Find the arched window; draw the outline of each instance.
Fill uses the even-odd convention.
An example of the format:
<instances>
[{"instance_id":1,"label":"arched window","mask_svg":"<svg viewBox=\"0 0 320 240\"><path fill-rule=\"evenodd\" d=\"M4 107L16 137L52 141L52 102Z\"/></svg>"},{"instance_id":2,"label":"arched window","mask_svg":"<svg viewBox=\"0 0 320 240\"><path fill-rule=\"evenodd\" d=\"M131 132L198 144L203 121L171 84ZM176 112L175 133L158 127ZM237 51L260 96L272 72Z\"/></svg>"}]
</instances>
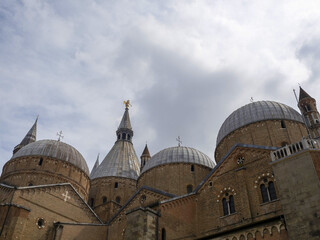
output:
<instances>
[{"instance_id":1,"label":"arched window","mask_svg":"<svg viewBox=\"0 0 320 240\"><path fill-rule=\"evenodd\" d=\"M275 184L271 181L268 182L265 178L265 182L264 183L260 185L260 187L262 198L263 203L269 202L277 199L276 193L274 185Z\"/></svg>"},{"instance_id":2,"label":"arched window","mask_svg":"<svg viewBox=\"0 0 320 240\"><path fill-rule=\"evenodd\" d=\"M195 168L194 169L194 165L191 165L191 172L194 172Z\"/></svg>"},{"instance_id":3,"label":"arched window","mask_svg":"<svg viewBox=\"0 0 320 240\"><path fill-rule=\"evenodd\" d=\"M268 185L268 189L270 196L270 200L274 200L277 199L276 193L275 189L274 184L271 180Z\"/></svg>"},{"instance_id":4,"label":"arched window","mask_svg":"<svg viewBox=\"0 0 320 240\"><path fill-rule=\"evenodd\" d=\"M118 188L118 182L115 182L114 188Z\"/></svg>"},{"instance_id":5,"label":"arched window","mask_svg":"<svg viewBox=\"0 0 320 240\"><path fill-rule=\"evenodd\" d=\"M43 162L43 158L40 158L38 165L41 166Z\"/></svg>"},{"instance_id":6,"label":"arched window","mask_svg":"<svg viewBox=\"0 0 320 240\"><path fill-rule=\"evenodd\" d=\"M191 193L193 189L193 186L192 185L188 185L187 188L187 193Z\"/></svg>"},{"instance_id":7,"label":"arched window","mask_svg":"<svg viewBox=\"0 0 320 240\"><path fill-rule=\"evenodd\" d=\"M102 202L104 205L107 201L107 197L103 196L102 198Z\"/></svg>"},{"instance_id":8,"label":"arched window","mask_svg":"<svg viewBox=\"0 0 320 240\"><path fill-rule=\"evenodd\" d=\"M267 189L264 184L261 184L260 187L262 198L263 203L268 202L269 202L269 199Z\"/></svg>"},{"instance_id":9,"label":"arched window","mask_svg":"<svg viewBox=\"0 0 320 240\"><path fill-rule=\"evenodd\" d=\"M309 104L306 104L305 107L307 111L311 111L311 108Z\"/></svg>"},{"instance_id":10,"label":"arched window","mask_svg":"<svg viewBox=\"0 0 320 240\"><path fill-rule=\"evenodd\" d=\"M130 140L131 137L129 133L127 136L127 140L131 141Z\"/></svg>"},{"instance_id":11,"label":"arched window","mask_svg":"<svg viewBox=\"0 0 320 240\"><path fill-rule=\"evenodd\" d=\"M163 228L162 227L161 234L161 240L166 240L166 230Z\"/></svg>"},{"instance_id":12,"label":"arched window","mask_svg":"<svg viewBox=\"0 0 320 240\"><path fill-rule=\"evenodd\" d=\"M281 120L281 128L286 128L286 126L284 120Z\"/></svg>"},{"instance_id":13,"label":"arched window","mask_svg":"<svg viewBox=\"0 0 320 240\"><path fill-rule=\"evenodd\" d=\"M116 198L116 203L120 204L120 201L121 199L118 195Z\"/></svg>"},{"instance_id":14,"label":"arched window","mask_svg":"<svg viewBox=\"0 0 320 240\"><path fill-rule=\"evenodd\" d=\"M117 137L118 139L119 141L121 136L119 133Z\"/></svg>"},{"instance_id":15,"label":"arched window","mask_svg":"<svg viewBox=\"0 0 320 240\"><path fill-rule=\"evenodd\" d=\"M126 133L122 133L122 139L125 140L126 140Z\"/></svg>"},{"instance_id":16,"label":"arched window","mask_svg":"<svg viewBox=\"0 0 320 240\"><path fill-rule=\"evenodd\" d=\"M231 215L229 214L235 213L235 207L233 194L232 196L231 194L228 198L228 194L226 192L226 197L222 199L223 211L224 216Z\"/></svg>"},{"instance_id":17,"label":"arched window","mask_svg":"<svg viewBox=\"0 0 320 240\"><path fill-rule=\"evenodd\" d=\"M91 198L90 201L90 206L93 207L94 207L94 198Z\"/></svg>"}]
</instances>

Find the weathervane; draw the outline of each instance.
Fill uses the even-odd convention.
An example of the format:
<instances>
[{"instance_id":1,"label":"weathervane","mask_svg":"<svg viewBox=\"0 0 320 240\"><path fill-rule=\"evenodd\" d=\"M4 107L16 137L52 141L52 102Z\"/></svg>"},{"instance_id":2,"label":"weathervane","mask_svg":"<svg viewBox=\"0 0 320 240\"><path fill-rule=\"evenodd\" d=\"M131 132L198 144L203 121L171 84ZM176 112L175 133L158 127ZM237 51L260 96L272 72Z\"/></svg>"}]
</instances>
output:
<instances>
[{"instance_id":1,"label":"weathervane","mask_svg":"<svg viewBox=\"0 0 320 240\"><path fill-rule=\"evenodd\" d=\"M128 107L133 105L130 104L130 100L126 100L128 101L124 101L124 103L127 109L130 108Z\"/></svg>"},{"instance_id":2,"label":"weathervane","mask_svg":"<svg viewBox=\"0 0 320 240\"><path fill-rule=\"evenodd\" d=\"M179 135L177 139L176 137L176 141L178 141L178 146L180 147L182 143L182 141Z\"/></svg>"},{"instance_id":3,"label":"weathervane","mask_svg":"<svg viewBox=\"0 0 320 240\"><path fill-rule=\"evenodd\" d=\"M59 142L62 138L64 138L63 134L62 136L63 132L61 131L57 133L58 139Z\"/></svg>"}]
</instances>

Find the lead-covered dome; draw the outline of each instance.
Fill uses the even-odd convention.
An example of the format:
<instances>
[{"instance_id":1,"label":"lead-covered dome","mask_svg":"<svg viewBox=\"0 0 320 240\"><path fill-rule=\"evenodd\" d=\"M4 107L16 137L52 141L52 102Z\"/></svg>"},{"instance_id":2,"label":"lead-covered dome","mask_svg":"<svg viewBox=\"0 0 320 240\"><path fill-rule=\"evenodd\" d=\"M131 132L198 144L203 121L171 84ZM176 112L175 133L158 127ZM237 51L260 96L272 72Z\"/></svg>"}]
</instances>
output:
<instances>
[{"instance_id":1,"label":"lead-covered dome","mask_svg":"<svg viewBox=\"0 0 320 240\"><path fill-rule=\"evenodd\" d=\"M85 160L78 150L71 146L67 144L60 141L52 140L41 140L29 144L23 147L13 155L11 159L15 159L20 157L29 156L41 156L50 157L65 161L70 163L74 165L82 170L89 176L89 170L87 164Z\"/></svg>"},{"instance_id":2,"label":"lead-covered dome","mask_svg":"<svg viewBox=\"0 0 320 240\"><path fill-rule=\"evenodd\" d=\"M252 123L265 120L290 120L302 123L304 123L301 115L297 111L290 107L284 104L272 101L258 101L246 105L236 110L225 120L220 129L217 137L216 146L220 143L222 139L235 130Z\"/></svg>"},{"instance_id":3,"label":"lead-covered dome","mask_svg":"<svg viewBox=\"0 0 320 240\"><path fill-rule=\"evenodd\" d=\"M146 164L143 169L141 173L143 173L151 169L160 165L162 165L174 163L184 163L197 164L212 168L215 166L214 162L206 155L198 150L189 147L177 146L178 147L173 147L167 148L159 152L152 157L151 158Z\"/></svg>"}]
</instances>

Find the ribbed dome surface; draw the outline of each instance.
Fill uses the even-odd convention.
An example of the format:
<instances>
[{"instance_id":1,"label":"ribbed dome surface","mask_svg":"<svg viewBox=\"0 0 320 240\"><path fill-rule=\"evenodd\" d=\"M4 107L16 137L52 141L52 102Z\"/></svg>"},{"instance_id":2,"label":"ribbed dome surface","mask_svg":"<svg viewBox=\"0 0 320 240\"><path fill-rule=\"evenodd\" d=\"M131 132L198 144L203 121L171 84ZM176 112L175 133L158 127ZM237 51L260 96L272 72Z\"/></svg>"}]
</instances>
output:
<instances>
[{"instance_id":1,"label":"ribbed dome surface","mask_svg":"<svg viewBox=\"0 0 320 240\"><path fill-rule=\"evenodd\" d=\"M122 141L120 140L115 143L113 147L110 151L106 156L100 165L93 170L90 176L91 180L92 179L111 176L131 178L136 180L139 176L140 170L139 162L134 149L132 143L128 141Z\"/></svg>"},{"instance_id":2,"label":"ribbed dome surface","mask_svg":"<svg viewBox=\"0 0 320 240\"><path fill-rule=\"evenodd\" d=\"M214 162L206 155L198 150L188 147L176 146L178 147L171 147L163 150L154 155L146 164L143 169L142 172L143 173L154 167L161 165L173 163L190 163L197 164L212 168L215 166Z\"/></svg>"},{"instance_id":3,"label":"ribbed dome surface","mask_svg":"<svg viewBox=\"0 0 320 240\"><path fill-rule=\"evenodd\" d=\"M41 140L29 144L23 147L17 152L13 155L11 159L14 159L19 157L30 156L42 156L55 158L61 160L66 161L76 166L84 171L89 176L89 170L86 162L82 155L73 147L67 144L60 141L52 140Z\"/></svg>"},{"instance_id":4,"label":"ribbed dome surface","mask_svg":"<svg viewBox=\"0 0 320 240\"><path fill-rule=\"evenodd\" d=\"M225 120L220 129L217 138L216 145L218 145L223 138L233 131L239 128L252 123L264 120L270 120L274 119L283 120L291 120L303 123L303 119L301 115L297 111L290 107L284 104L272 101L257 101L259 102L254 102L246 105L236 110Z\"/></svg>"}]
</instances>

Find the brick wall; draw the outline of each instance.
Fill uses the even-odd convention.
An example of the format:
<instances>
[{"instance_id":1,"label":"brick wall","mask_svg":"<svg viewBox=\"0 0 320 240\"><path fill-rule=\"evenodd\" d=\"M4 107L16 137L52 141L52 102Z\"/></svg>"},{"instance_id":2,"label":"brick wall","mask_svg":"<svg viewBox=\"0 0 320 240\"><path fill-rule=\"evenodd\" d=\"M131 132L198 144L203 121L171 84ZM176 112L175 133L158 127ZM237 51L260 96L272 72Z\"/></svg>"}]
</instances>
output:
<instances>
[{"instance_id":1,"label":"brick wall","mask_svg":"<svg viewBox=\"0 0 320 240\"><path fill-rule=\"evenodd\" d=\"M320 233L320 194L319 171L320 151L318 150L304 150L304 151L291 155L290 156L273 162L272 165L277 179L280 198L289 234L289 239L306 239L310 240L315 239L319 239ZM317 161L317 165L313 163Z\"/></svg>"},{"instance_id":2,"label":"brick wall","mask_svg":"<svg viewBox=\"0 0 320 240\"><path fill-rule=\"evenodd\" d=\"M284 120L286 128L281 128L281 120L267 120L250 124L234 131L221 140L217 147L215 151L215 159L217 163L225 156L232 146L239 143L256 145L269 146L274 146L281 147L285 143L293 143L299 141L303 136L307 136L305 125L299 122Z\"/></svg>"}]
</instances>

